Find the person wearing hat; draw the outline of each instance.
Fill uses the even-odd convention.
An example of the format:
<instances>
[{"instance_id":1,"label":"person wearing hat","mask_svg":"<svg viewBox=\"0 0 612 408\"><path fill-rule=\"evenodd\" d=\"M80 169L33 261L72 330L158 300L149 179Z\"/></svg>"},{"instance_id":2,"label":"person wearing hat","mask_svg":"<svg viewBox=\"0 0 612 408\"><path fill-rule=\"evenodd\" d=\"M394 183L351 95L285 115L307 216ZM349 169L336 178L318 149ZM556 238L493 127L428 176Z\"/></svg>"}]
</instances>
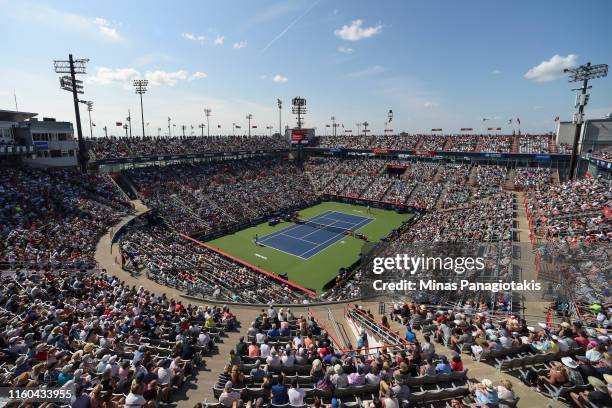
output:
<instances>
[{"instance_id":1,"label":"person wearing hat","mask_svg":"<svg viewBox=\"0 0 612 408\"><path fill-rule=\"evenodd\" d=\"M571 392L570 396L576 405L581 408L585 408L590 406L603 407L607 407L612 406L612 384L606 384L598 378L594 377L588 377L588 382L593 386L594 390L592 391L584 391L579 393ZM586 402L590 403L592 405L585 405Z\"/></svg>"},{"instance_id":2,"label":"person wearing hat","mask_svg":"<svg viewBox=\"0 0 612 408\"><path fill-rule=\"evenodd\" d=\"M441 373L445 373L450 374L452 370L450 365L446 356L442 356L440 357L440 361L436 366L436 373L441 374Z\"/></svg>"},{"instance_id":3,"label":"person wearing hat","mask_svg":"<svg viewBox=\"0 0 612 408\"><path fill-rule=\"evenodd\" d=\"M474 395L476 403L484 405L489 404L499 404L499 398L496 390L493 386L493 382L491 380L484 378L480 383L473 385L469 383L471 391Z\"/></svg>"},{"instance_id":4,"label":"person wearing hat","mask_svg":"<svg viewBox=\"0 0 612 408\"><path fill-rule=\"evenodd\" d=\"M333 368L334 369L334 373L331 379L333 384L335 388L346 388L348 385L348 377L346 373L345 374L342 367L340 364L336 364Z\"/></svg>"},{"instance_id":5,"label":"person wearing hat","mask_svg":"<svg viewBox=\"0 0 612 408\"><path fill-rule=\"evenodd\" d=\"M578 363L568 356L561 358L561 362L565 365L569 380L572 384L577 385L584 385L584 380L581 374L578 370Z\"/></svg>"}]
</instances>

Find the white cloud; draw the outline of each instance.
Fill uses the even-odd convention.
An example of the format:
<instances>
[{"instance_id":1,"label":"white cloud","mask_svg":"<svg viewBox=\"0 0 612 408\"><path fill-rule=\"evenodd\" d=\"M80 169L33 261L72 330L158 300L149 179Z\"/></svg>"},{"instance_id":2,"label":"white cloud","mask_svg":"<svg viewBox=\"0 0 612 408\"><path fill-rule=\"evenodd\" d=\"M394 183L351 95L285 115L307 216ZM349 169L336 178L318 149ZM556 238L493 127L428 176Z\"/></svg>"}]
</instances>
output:
<instances>
[{"instance_id":1,"label":"white cloud","mask_svg":"<svg viewBox=\"0 0 612 408\"><path fill-rule=\"evenodd\" d=\"M203 35L199 35L192 33L181 33L182 37L186 39L191 41L198 42L201 44L206 40L206 37Z\"/></svg>"},{"instance_id":2,"label":"white cloud","mask_svg":"<svg viewBox=\"0 0 612 408\"><path fill-rule=\"evenodd\" d=\"M117 29L112 26L113 24L108 20L104 18L98 17L94 17L93 22L98 28L98 32L108 39L115 41L120 41L124 38L118 33Z\"/></svg>"},{"instance_id":3,"label":"white cloud","mask_svg":"<svg viewBox=\"0 0 612 408\"><path fill-rule=\"evenodd\" d=\"M225 37L223 36L217 36L214 40L214 44L217 45L222 45L224 42Z\"/></svg>"},{"instance_id":4,"label":"white cloud","mask_svg":"<svg viewBox=\"0 0 612 408\"><path fill-rule=\"evenodd\" d=\"M199 71L197 71L195 72L189 76L189 81L193 80L207 78L207 73Z\"/></svg>"},{"instance_id":5,"label":"white cloud","mask_svg":"<svg viewBox=\"0 0 612 408\"><path fill-rule=\"evenodd\" d=\"M540 64L528 70L524 77L538 82L552 81L560 78L565 75L563 71L564 69L576 67L578 64L577 59L577 55L570 54L565 57L556 54L549 60L541 62Z\"/></svg>"},{"instance_id":6,"label":"white cloud","mask_svg":"<svg viewBox=\"0 0 612 408\"><path fill-rule=\"evenodd\" d=\"M188 72L184 70L178 70L173 72L169 72L161 70L156 70L154 71L147 71L145 74L145 78L149 80L152 85L166 85L173 86L180 80L184 80L188 79Z\"/></svg>"},{"instance_id":7,"label":"white cloud","mask_svg":"<svg viewBox=\"0 0 612 408\"><path fill-rule=\"evenodd\" d=\"M375 26L366 27L362 27L363 23L363 19L352 20L351 25L344 25L342 28L334 30L334 34L344 40L349 41L357 41L365 38L369 38L380 33L382 30L382 26L383 25L379 24Z\"/></svg>"},{"instance_id":8,"label":"white cloud","mask_svg":"<svg viewBox=\"0 0 612 408\"><path fill-rule=\"evenodd\" d=\"M358 71L352 72L346 75L349 78L357 78L367 76L384 72L385 70L382 66L378 65L374 65L374 66Z\"/></svg>"},{"instance_id":9,"label":"white cloud","mask_svg":"<svg viewBox=\"0 0 612 408\"><path fill-rule=\"evenodd\" d=\"M349 47L345 47L341 46L337 48L337 51L341 53L348 54L354 53L352 52L355 51L351 48Z\"/></svg>"},{"instance_id":10,"label":"white cloud","mask_svg":"<svg viewBox=\"0 0 612 408\"><path fill-rule=\"evenodd\" d=\"M423 104L423 106L426 108L431 108L438 107L440 103L428 101Z\"/></svg>"},{"instance_id":11,"label":"white cloud","mask_svg":"<svg viewBox=\"0 0 612 408\"><path fill-rule=\"evenodd\" d=\"M501 74L501 71L499 69L495 69L490 73L493 75L497 75Z\"/></svg>"},{"instance_id":12,"label":"white cloud","mask_svg":"<svg viewBox=\"0 0 612 408\"><path fill-rule=\"evenodd\" d=\"M236 49L241 49L246 47L247 46L247 42L245 41L239 41L241 42L236 42L233 44L233 48Z\"/></svg>"},{"instance_id":13,"label":"white cloud","mask_svg":"<svg viewBox=\"0 0 612 408\"><path fill-rule=\"evenodd\" d=\"M207 77L206 72L197 71L190 75L186 70L179 70L171 72L161 70L147 71L143 74L134 68L119 68L115 69L106 67L97 67L94 75L87 76L85 80L87 83L105 86L115 84L121 84L127 88L131 87L133 79L144 78L149 80L150 85L165 85L174 86L178 81L202 79Z\"/></svg>"},{"instance_id":14,"label":"white cloud","mask_svg":"<svg viewBox=\"0 0 612 408\"><path fill-rule=\"evenodd\" d=\"M274 76L272 80L275 82L280 83L284 83L288 81L288 78L279 74L278 74Z\"/></svg>"},{"instance_id":15,"label":"white cloud","mask_svg":"<svg viewBox=\"0 0 612 408\"><path fill-rule=\"evenodd\" d=\"M115 83L127 84L136 78L140 77L140 73L136 70L132 68L122 68L114 69L106 67L97 67L95 75L88 75L85 80L88 83L100 85L109 85Z\"/></svg>"}]
</instances>

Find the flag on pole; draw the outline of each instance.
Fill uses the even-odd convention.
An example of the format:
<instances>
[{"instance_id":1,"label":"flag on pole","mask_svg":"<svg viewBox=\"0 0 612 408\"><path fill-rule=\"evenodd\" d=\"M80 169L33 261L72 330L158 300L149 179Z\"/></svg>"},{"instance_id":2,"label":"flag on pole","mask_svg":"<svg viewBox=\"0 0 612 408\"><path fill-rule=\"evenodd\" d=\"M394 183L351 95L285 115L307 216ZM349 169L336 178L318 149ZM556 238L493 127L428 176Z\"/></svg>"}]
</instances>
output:
<instances>
[{"instance_id":1,"label":"flag on pole","mask_svg":"<svg viewBox=\"0 0 612 408\"><path fill-rule=\"evenodd\" d=\"M221 125L217 125L217 128L221 128Z\"/></svg>"},{"instance_id":2,"label":"flag on pole","mask_svg":"<svg viewBox=\"0 0 612 408\"><path fill-rule=\"evenodd\" d=\"M92 123L92 127L95 127L97 125L94 123Z\"/></svg>"},{"instance_id":3,"label":"flag on pole","mask_svg":"<svg viewBox=\"0 0 612 408\"><path fill-rule=\"evenodd\" d=\"M508 124L512 124L513 120L512 117L510 120L509 118Z\"/></svg>"},{"instance_id":4,"label":"flag on pole","mask_svg":"<svg viewBox=\"0 0 612 408\"><path fill-rule=\"evenodd\" d=\"M116 122L116 126L121 127L123 125L122 122Z\"/></svg>"},{"instance_id":5,"label":"flag on pole","mask_svg":"<svg viewBox=\"0 0 612 408\"><path fill-rule=\"evenodd\" d=\"M519 118L517 116L516 120L519 125L521 124L519 123L521 123Z\"/></svg>"},{"instance_id":6,"label":"flag on pole","mask_svg":"<svg viewBox=\"0 0 612 408\"><path fill-rule=\"evenodd\" d=\"M240 129L241 127L242 126L236 125L235 128Z\"/></svg>"},{"instance_id":7,"label":"flag on pole","mask_svg":"<svg viewBox=\"0 0 612 408\"><path fill-rule=\"evenodd\" d=\"M560 117L558 116L557 115L554 119L554 122L559 122L560 121Z\"/></svg>"},{"instance_id":8,"label":"flag on pole","mask_svg":"<svg viewBox=\"0 0 612 408\"><path fill-rule=\"evenodd\" d=\"M485 117L481 119L483 120L482 121L484 122L489 120L491 119Z\"/></svg>"}]
</instances>

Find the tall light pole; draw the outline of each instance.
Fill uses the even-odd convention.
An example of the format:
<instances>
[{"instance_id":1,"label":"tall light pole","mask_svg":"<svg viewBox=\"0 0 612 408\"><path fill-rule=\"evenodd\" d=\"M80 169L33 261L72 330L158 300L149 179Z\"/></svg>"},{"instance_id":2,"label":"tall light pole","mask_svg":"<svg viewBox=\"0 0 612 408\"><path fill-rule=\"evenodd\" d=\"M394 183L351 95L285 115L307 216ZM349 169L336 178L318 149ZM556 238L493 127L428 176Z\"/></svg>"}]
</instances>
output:
<instances>
[{"instance_id":1,"label":"tall light pole","mask_svg":"<svg viewBox=\"0 0 612 408\"><path fill-rule=\"evenodd\" d=\"M368 129L366 128L370 125L369 124L366 120L363 124L364 130L364 136L367 136Z\"/></svg>"},{"instance_id":2,"label":"tall light pole","mask_svg":"<svg viewBox=\"0 0 612 408\"><path fill-rule=\"evenodd\" d=\"M65 90L72 92L75 112L79 153L78 157L80 166L82 172L86 172L88 156L83 138L80 118L78 94L83 92L83 81L75 79L77 74L86 74L86 64L90 59L80 59L74 60L71 53L68 60L54 60L54 69L56 73L70 74L60 77L60 87Z\"/></svg>"},{"instance_id":3,"label":"tall light pole","mask_svg":"<svg viewBox=\"0 0 612 408\"><path fill-rule=\"evenodd\" d=\"M185 137L185 132L186 126L184 125L181 126L182 130L182 135L184 139Z\"/></svg>"},{"instance_id":4,"label":"tall light pole","mask_svg":"<svg viewBox=\"0 0 612 408\"><path fill-rule=\"evenodd\" d=\"M132 138L131 118L131 112L128 108L128 117L126 119L128 123L129 127L129 137Z\"/></svg>"},{"instance_id":5,"label":"tall light pole","mask_svg":"<svg viewBox=\"0 0 612 408\"><path fill-rule=\"evenodd\" d=\"M161 127L158 127L157 131L158 129L158 138L161 137Z\"/></svg>"},{"instance_id":6,"label":"tall light pole","mask_svg":"<svg viewBox=\"0 0 612 408\"><path fill-rule=\"evenodd\" d=\"M202 123L197 126L201 129L201 137L204 137L204 131L205 125Z\"/></svg>"},{"instance_id":7,"label":"tall light pole","mask_svg":"<svg viewBox=\"0 0 612 408\"><path fill-rule=\"evenodd\" d=\"M277 99L277 103L279 111L279 135L283 136L282 135L282 101L279 99Z\"/></svg>"},{"instance_id":8,"label":"tall light pole","mask_svg":"<svg viewBox=\"0 0 612 408\"><path fill-rule=\"evenodd\" d=\"M93 109L93 101L86 101L86 104L89 118L90 136L91 140L93 137L92 122L91 117L91 113Z\"/></svg>"},{"instance_id":9,"label":"tall light pole","mask_svg":"<svg viewBox=\"0 0 612 408\"><path fill-rule=\"evenodd\" d=\"M273 127L271 125L267 125L269 126L265 126L267 127L265 128L269 130L269 135L271 138L271 131Z\"/></svg>"},{"instance_id":10,"label":"tall light pole","mask_svg":"<svg viewBox=\"0 0 612 408\"><path fill-rule=\"evenodd\" d=\"M204 111L206 117L207 133L207 137L210 137L210 131L209 118L211 115L211 109L209 108L205 108Z\"/></svg>"},{"instance_id":11,"label":"tall light pole","mask_svg":"<svg viewBox=\"0 0 612 408\"><path fill-rule=\"evenodd\" d=\"M252 114L248 114L246 117L246 118L248 121L248 136L251 137L251 120L253 117L253 115Z\"/></svg>"},{"instance_id":12,"label":"tall light pole","mask_svg":"<svg viewBox=\"0 0 612 408\"><path fill-rule=\"evenodd\" d=\"M336 134L336 125L335 120L336 120L335 116L333 116L331 117L332 125L332 134L335 138Z\"/></svg>"},{"instance_id":13,"label":"tall light pole","mask_svg":"<svg viewBox=\"0 0 612 408\"><path fill-rule=\"evenodd\" d=\"M357 135L359 136L360 134L362 123L360 122L358 123L356 123L356 125L358 129Z\"/></svg>"},{"instance_id":14,"label":"tall light pole","mask_svg":"<svg viewBox=\"0 0 612 408\"><path fill-rule=\"evenodd\" d=\"M600 78L607 76L608 68L608 64L601 64L593 65L589 62L574 69L564 69L564 72L569 73L570 78L568 82L577 82L582 81L582 86L572 91L580 91L576 98L575 106L578 110L574 117L575 129L572 152L570 162L569 176L573 179L575 176L578 158L578 147L582 125L584 121L583 112L584 114L584 107L588 104L589 96L586 91L592 87L587 86L590 79Z\"/></svg>"},{"instance_id":15,"label":"tall light pole","mask_svg":"<svg viewBox=\"0 0 612 408\"><path fill-rule=\"evenodd\" d=\"M107 129L108 131L107 126L104 126L103 129L105 133L105 138L109 137L108 136Z\"/></svg>"},{"instance_id":16,"label":"tall light pole","mask_svg":"<svg viewBox=\"0 0 612 408\"><path fill-rule=\"evenodd\" d=\"M135 88L135 93L140 95L141 116L142 126L142 133L143 139L145 136L145 126L143 108L143 94L146 93L148 84L148 80L144 79L145 80L135 80L133 81L133 85Z\"/></svg>"}]
</instances>

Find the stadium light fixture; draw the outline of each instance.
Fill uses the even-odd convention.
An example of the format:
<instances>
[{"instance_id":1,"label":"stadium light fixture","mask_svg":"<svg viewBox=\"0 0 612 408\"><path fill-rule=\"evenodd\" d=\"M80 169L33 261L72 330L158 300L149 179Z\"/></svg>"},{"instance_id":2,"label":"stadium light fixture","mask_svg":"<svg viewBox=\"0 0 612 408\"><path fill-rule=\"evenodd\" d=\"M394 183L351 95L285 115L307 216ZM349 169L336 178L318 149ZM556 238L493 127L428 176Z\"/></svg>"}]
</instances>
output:
<instances>
[{"instance_id":1,"label":"stadium light fixture","mask_svg":"<svg viewBox=\"0 0 612 408\"><path fill-rule=\"evenodd\" d=\"M145 135L145 126L143 108L143 94L147 93L148 80L144 79L145 80L135 80L133 81L133 85L135 88L135 93L140 95L141 114L142 128L142 134L144 139Z\"/></svg>"},{"instance_id":2,"label":"stadium light fixture","mask_svg":"<svg viewBox=\"0 0 612 408\"><path fill-rule=\"evenodd\" d=\"M77 130L77 136L79 151L78 160L82 172L86 172L88 156L82 133L79 106L78 94L83 92L83 85L82 81L76 79L76 74L86 74L86 65L89 59L74 59L71 53L68 60L54 60L54 71L59 74L70 74L60 77L60 88L72 92L75 112L75 118Z\"/></svg>"},{"instance_id":3,"label":"stadium light fixture","mask_svg":"<svg viewBox=\"0 0 612 408\"><path fill-rule=\"evenodd\" d=\"M253 117L253 115L252 114L248 114L246 117L246 118L248 121L248 136L251 137L251 120Z\"/></svg>"},{"instance_id":4,"label":"stadium light fixture","mask_svg":"<svg viewBox=\"0 0 612 408\"><path fill-rule=\"evenodd\" d=\"M209 108L205 108L204 111L206 117L207 135L209 138L210 136L210 131L209 118L211 115L212 110Z\"/></svg>"},{"instance_id":5,"label":"stadium light fixture","mask_svg":"<svg viewBox=\"0 0 612 408\"><path fill-rule=\"evenodd\" d=\"M283 135L282 134L282 100L278 99L277 100L277 104L279 111L279 134Z\"/></svg>"},{"instance_id":6,"label":"stadium light fixture","mask_svg":"<svg viewBox=\"0 0 612 408\"><path fill-rule=\"evenodd\" d=\"M78 102L85 104L87 107L88 114L89 118L90 136L91 140L93 137L92 126L91 113L93 109L93 101L78 100L80 101Z\"/></svg>"},{"instance_id":7,"label":"stadium light fixture","mask_svg":"<svg viewBox=\"0 0 612 408\"><path fill-rule=\"evenodd\" d=\"M580 136L584 119L584 109L588 102L589 98L589 94L587 94L587 90L592 88L588 84L588 80L606 77L608 72L608 64L599 64L593 65L589 62L576 68L564 69L564 72L569 74L569 82L578 82L582 81L582 86L574 91L581 91L577 96L575 105L578 109L574 117L575 130L572 151L570 161L569 177L572 179L576 176L576 171L578 156L578 148Z\"/></svg>"},{"instance_id":8,"label":"stadium light fixture","mask_svg":"<svg viewBox=\"0 0 612 408\"><path fill-rule=\"evenodd\" d=\"M299 97L294 97L292 100L292 113L297 115L297 128L300 129L302 128L302 115L305 115L307 111L306 108L306 99L298 96Z\"/></svg>"}]
</instances>

